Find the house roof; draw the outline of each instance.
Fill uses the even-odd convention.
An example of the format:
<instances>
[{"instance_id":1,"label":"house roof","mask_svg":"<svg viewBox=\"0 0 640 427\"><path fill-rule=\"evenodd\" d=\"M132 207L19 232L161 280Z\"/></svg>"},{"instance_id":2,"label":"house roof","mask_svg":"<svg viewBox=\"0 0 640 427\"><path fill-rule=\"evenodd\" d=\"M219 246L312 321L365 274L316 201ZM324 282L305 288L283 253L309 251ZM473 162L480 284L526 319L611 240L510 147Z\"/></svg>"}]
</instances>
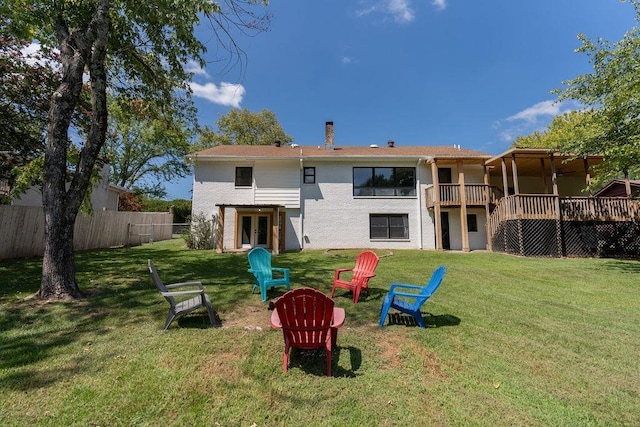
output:
<instances>
[{"instance_id":1,"label":"house roof","mask_svg":"<svg viewBox=\"0 0 640 427\"><path fill-rule=\"evenodd\" d=\"M450 146L419 146L393 147L385 146L377 147L355 146L334 146L330 149L325 148L325 145L317 146L299 146L295 145L285 146L262 145L258 146L244 145L220 145L191 154L189 158L196 160L219 159L300 159L312 159L316 160L333 159L373 158L422 159L468 159L483 162L491 157L490 155L477 151Z\"/></svg>"},{"instance_id":2,"label":"house roof","mask_svg":"<svg viewBox=\"0 0 640 427\"><path fill-rule=\"evenodd\" d=\"M608 194L617 192L613 189L616 187L625 187L626 185L624 179L614 179L593 195L596 196L607 196ZM640 189L640 180L629 180L629 184L632 189L632 193L634 193L638 190L635 189Z\"/></svg>"},{"instance_id":3,"label":"house roof","mask_svg":"<svg viewBox=\"0 0 640 427\"><path fill-rule=\"evenodd\" d=\"M218 145L187 156L193 161L219 160L227 160L231 161L260 159L283 160L287 159L318 160L330 160L334 161L360 159L397 159L430 161L435 160L441 164L453 163L458 160L487 165L491 175L502 175L502 160L505 160L506 172L509 176L513 173L511 159L515 159L519 176L540 176L543 172L546 176L551 174L551 165L550 158L553 153L557 174L564 176L583 176L585 172L585 159L543 148L512 148L496 156L477 151L451 146L348 146L330 145L331 149L327 149L324 144L317 146L300 146L294 144L281 146L269 145ZM586 159L589 167L602 163L603 156L592 155Z\"/></svg>"}]
</instances>

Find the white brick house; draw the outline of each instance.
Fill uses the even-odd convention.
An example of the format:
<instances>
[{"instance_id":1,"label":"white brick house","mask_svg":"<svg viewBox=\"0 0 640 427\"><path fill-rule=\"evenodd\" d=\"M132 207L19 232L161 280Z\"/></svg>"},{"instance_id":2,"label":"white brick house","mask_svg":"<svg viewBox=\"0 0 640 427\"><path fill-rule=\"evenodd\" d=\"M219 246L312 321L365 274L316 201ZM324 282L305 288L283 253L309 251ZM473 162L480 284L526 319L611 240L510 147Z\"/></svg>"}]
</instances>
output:
<instances>
[{"instance_id":1,"label":"white brick house","mask_svg":"<svg viewBox=\"0 0 640 427\"><path fill-rule=\"evenodd\" d=\"M637 256L640 252L640 200L632 194L630 180L624 180L624 194L607 197L586 193L595 166L602 162L602 156L575 157L552 149L532 148L512 148L497 156L455 147L420 146L404 147L389 143L382 147L334 146L333 141L333 122L327 122L325 143L320 146L218 146L190 155L195 167L193 189L193 214L203 214L216 222L216 251L244 250L256 246L266 247L277 253L282 250L348 248L469 250L486 249L528 256Z\"/></svg>"},{"instance_id":2,"label":"white brick house","mask_svg":"<svg viewBox=\"0 0 640 427\"><path fill-rule=\"evenodd\" d=\"M217 222L217 251L241 250L255 246L264 246L276 252L285 250L344 248L435 249L473 250L487 248L487 204L459 201L447 207L438 205L438 210L427 200L433 192L434 185L450 183L463 185L474 183L484 192L488 186L484 164L491 156L479 152L453 147L422 146L402 147L389 142L386 146L354 147L333 145L333 124L327 121L325 143L320 146L239 146L231 145L214 147L189 156L195 164L193 190L193 214L201 213Z\"/></svg>"}]
</instances>

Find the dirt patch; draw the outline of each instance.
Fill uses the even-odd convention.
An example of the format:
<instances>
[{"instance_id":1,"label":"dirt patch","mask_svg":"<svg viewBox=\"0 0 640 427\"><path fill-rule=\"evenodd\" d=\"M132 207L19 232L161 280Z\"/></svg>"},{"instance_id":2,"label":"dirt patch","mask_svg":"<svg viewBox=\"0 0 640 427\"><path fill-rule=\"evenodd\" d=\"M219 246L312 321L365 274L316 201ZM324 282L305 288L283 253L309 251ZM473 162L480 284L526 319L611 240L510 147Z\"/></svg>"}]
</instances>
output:
<instances>
[{"instance_id":1,"label":"dirt patch","mask_svg":"<svg viewBox=\"0 0 640 427\"><path fill-rule=\"evenodd\" d=\"M258 328L265 330L270 328L270 319L272 312L269 308L269 304L258 301L247 306L243 306L233 311L225 313L222 319L222 328L239 328L247 330L254 330Z\"/></svg>"},{"instance_id":2,"label":"dirt patch","mask_svg":"<svg viewBox=\"0 0 640 427\"><path fill-rule=\"evenodd\" d=\"M428 350L422 345L410 337L403 333L389 333L389 331L382 331L384 338L380 337L377 341L381 349L379 357L384 361L383 365L388 369L393 369L404 365L404 360L422 360L422 365L430 377L443 379L447 377L442 370L441 361L438 355Z\"/></svg>"},{"instance_id":3,"label":"dirt patch","mask_svg":"<svg viewBox=\"0 0 640 427\"><path fill-rule=\"evenodd\" d=\"M378 342L381 348L381 352L380 357L384 362L383 366L391 369L402 365L401 353L401 347L406 339L400 334L390 334L386 333L383 339L379 339Z\"/></svg>"}]
</instances>

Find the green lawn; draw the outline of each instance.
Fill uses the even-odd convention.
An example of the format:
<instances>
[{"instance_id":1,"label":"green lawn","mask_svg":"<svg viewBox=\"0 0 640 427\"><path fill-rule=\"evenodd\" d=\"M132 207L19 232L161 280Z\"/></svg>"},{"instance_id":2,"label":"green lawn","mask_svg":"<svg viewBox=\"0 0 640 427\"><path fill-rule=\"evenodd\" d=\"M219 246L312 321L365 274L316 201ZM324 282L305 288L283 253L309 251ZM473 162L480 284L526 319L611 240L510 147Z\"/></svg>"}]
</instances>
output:
<instances>
[{"instance_id":1,"label":"green lawn","mask_svg":"<svg viewBox=\"0 0 640 427\"><path fill-rule=\"evenodd\" d=\"M80 253L76 259L78 281L87 298L72 302L44 302L27 298L39 288L41 260L0 261L0 425L113 426L148 425L256 426L485 425L640 425L640 262L608 259L536 259L481 252L376 251L380 257L376 277L370 281L371 295L353 306L349 295L338 290L336 304L346 309L347 316L334 357L334 378L326 378L323 353L293 352L289 372L282 374L283 335L269 327L270 312L257 293L252 295L246 255L185 250L180 239L145 246ZM429 329L400 325L376 327L382 299L391 282L425 284L435 267L445 264L448 272L441 287L422 308ZM167 333L162 330L168 306L153 286L145 263L151 257L165 282L202 279L222 322L222 328L210 328L203 311L175 321ZM312 286L329 294L334 268L351 266L357 251L312 251L277 255L273 265L290 268L293 286Z\"/></svg>"}]
</instances>

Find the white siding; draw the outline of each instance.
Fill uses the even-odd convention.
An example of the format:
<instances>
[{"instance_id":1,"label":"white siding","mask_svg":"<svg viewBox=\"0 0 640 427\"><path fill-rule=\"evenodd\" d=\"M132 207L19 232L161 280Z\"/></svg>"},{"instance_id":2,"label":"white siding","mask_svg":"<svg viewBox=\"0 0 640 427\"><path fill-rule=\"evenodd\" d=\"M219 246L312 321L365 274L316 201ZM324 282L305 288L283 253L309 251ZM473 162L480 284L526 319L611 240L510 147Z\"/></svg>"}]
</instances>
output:
<instances>
[{"instance_id":1,"label":"white siding","mask_svg":"<svg viewBox=\"0 0 640 427\"><path fill-rule=\"evenodd\" d=\"M300 208L300 175L299 160L294 163L290 162L281 162L273 161L257 164L254 168L255 195L254 200L254 204L278 204L283 205L288 208Z\"/></svg>"}]
</instances>

